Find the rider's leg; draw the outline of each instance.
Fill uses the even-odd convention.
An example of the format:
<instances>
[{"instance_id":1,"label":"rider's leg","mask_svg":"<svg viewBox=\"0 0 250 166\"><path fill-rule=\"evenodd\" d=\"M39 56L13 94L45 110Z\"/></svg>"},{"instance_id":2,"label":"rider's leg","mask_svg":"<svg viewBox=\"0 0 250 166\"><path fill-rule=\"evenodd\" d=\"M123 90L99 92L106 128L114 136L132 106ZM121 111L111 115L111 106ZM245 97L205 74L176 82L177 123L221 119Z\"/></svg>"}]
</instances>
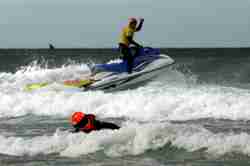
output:
<instances>
[{"instance_id":1,"label":"rider's leg","mask_svg":"<svg viewBox=\"0 0 250 166\"><path fill-rule=\"evenodd\" d=\"M119 46L120 53L123 55L122 59L127 61L127 71L128 73L132 73L133 65L133 56L129 47L125 46L121 44Z\"/></svg>"}]
</instances>

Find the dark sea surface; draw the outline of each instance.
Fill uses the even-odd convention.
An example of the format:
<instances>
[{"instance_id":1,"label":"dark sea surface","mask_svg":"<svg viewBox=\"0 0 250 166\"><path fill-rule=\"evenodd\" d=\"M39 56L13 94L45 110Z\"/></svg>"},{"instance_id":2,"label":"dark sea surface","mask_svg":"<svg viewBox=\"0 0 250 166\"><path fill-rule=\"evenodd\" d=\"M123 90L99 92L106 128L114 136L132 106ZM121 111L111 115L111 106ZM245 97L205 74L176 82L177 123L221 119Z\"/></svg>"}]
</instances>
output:
<instances>
[{"instance_id":1,"label":"dark sea surface","mask_svg":"<svg viewBox=\"0 0 250 166\"><path fill-rule=\"evenodd\" d=\"M67 91L55 83L47 89L43 91L28 92L24 90L25 85L32 83L47 82L60 82L64 80L81 78L89 73L86 63L92 62L97 63L106 62L119 58L117 49L57 49L53 50L43 49L0 49L0 166L21 166L52 165L59 166L78 165L101 166L123 165L138 166L159 166L163 165L170 166L250 166L250 48L170 48L161 50L161 54L166 54L173 58L176 62L155 79L139 87L122 91L118 91L107 93L100 91L81 92L77 91ZM88 134L81 133L73 134L69 131L71 127L69 123L69 118L73 111L80 111L96 114L99 119L116 123L122 127L116 131L105 130Z\"/></svg>"}]
</instances>

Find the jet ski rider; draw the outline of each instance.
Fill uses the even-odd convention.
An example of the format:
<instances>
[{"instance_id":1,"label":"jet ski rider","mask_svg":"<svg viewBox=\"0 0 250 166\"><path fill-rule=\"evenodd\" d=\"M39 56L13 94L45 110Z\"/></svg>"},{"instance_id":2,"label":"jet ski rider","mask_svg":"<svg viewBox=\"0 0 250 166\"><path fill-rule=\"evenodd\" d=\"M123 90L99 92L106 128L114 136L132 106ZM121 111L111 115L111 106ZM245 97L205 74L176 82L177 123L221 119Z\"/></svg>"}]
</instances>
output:
<instances>
[{"instance_id":1,"label":"jet ski rider","mask_svg":"<svg viewBox=\"0 0 250 166\"><path fill-rule=\"evenodd\" d=\"M114 130L115 129L119 129L120 127L115 124L107 122L103 122L103 121L96 120L96 116L92 114L85 114L82 112L74 112L72 115L70 120L73 127L74 127L74 131L72 132L81 132L90 133L92 131L106 129L110 129Z\"/></svg>"},{"instance_id":2,"label":"jet ski rider","mask_svg":"<svg viewBox=\"0 0 250 166\"><path fill-rule=\"evenodd\" d=\"M141 49L142 47L142 46L136 42L134 41L133 37L135 32L136 32L140 31L143 25L144 19L142 18L139 19L140 21L139 25L137 27L137 19L135 18L129 18L129 22L127 26L123 28L121 34L119 44L119 50L122 55L123 60L126 60L127 62L127 71L128 73L132 73L133 63L133 59L134 59L129 46L132 44L135 46L136 46L136 51L138 51L140 47Z\"/></svg>"}]
</instances>

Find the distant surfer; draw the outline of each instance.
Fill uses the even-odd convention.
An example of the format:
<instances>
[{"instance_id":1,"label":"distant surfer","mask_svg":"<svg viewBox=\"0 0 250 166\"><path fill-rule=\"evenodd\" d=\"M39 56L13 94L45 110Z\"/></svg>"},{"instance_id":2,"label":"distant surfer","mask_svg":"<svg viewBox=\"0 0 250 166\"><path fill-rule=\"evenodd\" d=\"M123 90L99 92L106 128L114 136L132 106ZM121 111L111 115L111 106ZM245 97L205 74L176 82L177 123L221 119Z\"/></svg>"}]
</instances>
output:
<instances>
[{"instance_id":1,"label":"distant surfer","mask_svg":"<svg viewBox=\"0 0 250 166\"><path fill-rule=\"evenodd\" d=\"M141 45L136 42L133 38L134 37L134 33L140 31L143 25L144 19L142 18L139 19L140 21L139 25L137 27L137 19L135 18L129 18L129 21L127 26L123 28L120 36L119 47L120 52L122 55L123 60L126 60L127 62L127 71L128 73L132 73L133 63L133 59L134 59L129 46L132 44L133 45L136 47L136 51L137 50L142 47Z\"/></svg>"},{"instance_id":2,"label":"distant surfer","mask_svg":"<svg viewBox=\"0 0 250 166\"><path fill-rule=\"evenodd\" d=\"M49 48L50 50L54 50L55 48L50 42L49 44Z\"/></svg>"},{"instance_id":3,"label":"distant surfer","mask_svg":"<svg viewBox=\"0 0 250 166\"><path fill-rule=\"evenodd\" d=\"M95 115L91 114L85 114L82 112L74 112L71 117L71 123L75 130L72 132L80 132L91 133L89 132L99 130L106 129L110 129L114 130L115 129L119 129L120 127L115 124L107 122L99 121L101 120L96 120L96 119Z\"/></svg>"}]
</instances>

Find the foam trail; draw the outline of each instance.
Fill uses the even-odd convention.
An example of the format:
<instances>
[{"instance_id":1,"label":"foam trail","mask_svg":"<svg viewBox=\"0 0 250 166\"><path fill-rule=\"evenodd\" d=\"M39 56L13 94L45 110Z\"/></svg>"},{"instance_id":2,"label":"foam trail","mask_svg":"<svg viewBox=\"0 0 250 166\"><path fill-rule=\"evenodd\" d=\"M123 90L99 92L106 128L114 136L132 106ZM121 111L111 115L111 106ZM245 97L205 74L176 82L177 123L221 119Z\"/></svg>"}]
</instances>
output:
<instances>
[{"instance_id":1,"label":"foam trail","mask_svg":"<svg viewBox=\"0 0 250 166\"><path fill-rule=\"evenodd\" d=\"M19 70L15 73L14 74L10 73L0 73L0 91L8 93L12 92L16 92L23 89L27 84L45 82L59 82L68 79L74 79L83 78L87 75L89 75L89 70L87 66L88 65L82 64L84 65L74 65L62 66L61 68L57 68L51 69L42 68L39 66L27 66L26 68Z\"/></svg>"}]
</instances>

